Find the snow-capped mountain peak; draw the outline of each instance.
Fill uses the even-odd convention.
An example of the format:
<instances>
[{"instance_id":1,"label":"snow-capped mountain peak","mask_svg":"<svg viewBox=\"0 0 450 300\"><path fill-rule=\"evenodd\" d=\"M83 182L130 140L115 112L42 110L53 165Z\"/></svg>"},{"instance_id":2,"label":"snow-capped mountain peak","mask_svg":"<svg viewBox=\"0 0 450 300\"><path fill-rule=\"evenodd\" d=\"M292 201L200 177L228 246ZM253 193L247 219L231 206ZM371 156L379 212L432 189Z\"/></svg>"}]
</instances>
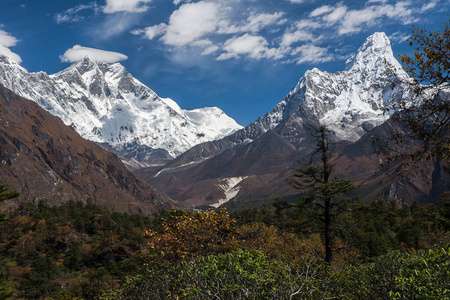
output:
<instances>
[{"instance_id":1,"label":"snow-capped mountain peak","mask_svg":"<svg viewBox=\"0 0 450 300\"><path fill-rule=\"evenodd\" d=\"M400 64L394 56L389 39L384 32L377 32L368 37L361 47L360 47L355 55L347 60L345 66L345 70L361 73L363 76L367 72L383 72L388 68L395 70L398 76L406 80L408 77Z\"/></svg>"},{"instance_id":2,"label":"snow-capped mountain peak","mask_svg":"<svg viewBox=\"0 0 450 300\"><path fill-rule=\"evenodd\" d=\"M238 140L243 141L252 140L269 130L274 129L282 123L291 118L301 118L295 123L314 122L326 125L336 133L336 138L340 140L356 141L367 131L385 121L389 117L384 114L382 109L385 103L391 99L399 97L406 97L409 90L406 82L409 78L393 55L390 42L385 33L377 32L367 38L355 55L348 59L344 70L336 73L330 73L314 68L305 72L296 85L282 101L276 105L274 109L248 126L240 132ZM395 82L395 89L391 88Z\"/></svg>"},{"instance_id":3,"label":"snow-capped mountain peak","mask_svg":"<svg viewBox=\"0 0 450 300\"><path fill-rule=\"evenodd\" d=\"M31 73L17 64L4 57L0 57L0 83L22 96L35 101L48 111L62 119L66 125L70 125L85 138L100 143L107 143L119 150L128 149L128 145L149 147L153 149L165 149L171 156L176 156L197 144L226 136L242 127L218 108L214 108L215 113L211 113L211 108L198 109L190 111L181 109L176 102L170 99L162 99L152 90L136 79L119 63L110 64L93 60L87 57L60 72L49 76L43 72Z\"/></svg>"}]
</instances>

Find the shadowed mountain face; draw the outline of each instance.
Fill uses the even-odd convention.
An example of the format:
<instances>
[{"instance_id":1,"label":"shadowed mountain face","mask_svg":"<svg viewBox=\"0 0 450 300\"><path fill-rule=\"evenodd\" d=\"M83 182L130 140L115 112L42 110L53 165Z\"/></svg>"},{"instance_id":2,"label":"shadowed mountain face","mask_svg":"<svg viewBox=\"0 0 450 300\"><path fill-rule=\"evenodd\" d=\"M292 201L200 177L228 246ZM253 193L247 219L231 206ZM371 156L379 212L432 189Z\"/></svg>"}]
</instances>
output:
<instances>
[{"instance_id":1,"label":"shadowed mountain face","mask_svg":"<svg viewBox=\"0 0 450 300\"><path fill-rule=\"evenodd\" d=\"M295 168L307 166L311 153L315 146L309 130L303 128L295 143L289 137L283 136L287 131L292 132L293 128L284 123L250 143L233 147L203 161L160 170L142 169L136 173L157 188L167 193L183 207L196 207L224 205L232 209L245 208L272 202L278 197L288 201L298 199L300 192L289 185L288 180L294 176ZM416 201L422 202L437 201L442 192L450 189L450 175L442 171L437 175L436 161L427 161L409 164L404 161L398 161L381 168L379 164L387 159L377 153L377 147L372 136L389 137L399 129L398 124L389 120L370 131L355 143L341 142L330 149L334 157L332 161L334 169L333 176L352 180L358 187L350 196L359 196L366 201L372 201L380 199L393 200L400 204L410 204ZM414 143L400 145L404 149L414 147Z\"/></svg>"},{"instance_id":2,"label":"shadowed mountain face","mask_svg":"<svg viewBox=\"0 0 450 300\"><path fill-rule=\"evenodd\" d=\"M58 118L45 111L38 105L17 95L0 85L0 182L6 184L11 188L20 191L22 195L17 199L8 200L2 203L3 208L8 207L15 207L20 201L34 201L45 199L52 204L56 204L70 200L80 200L84 201L91 198L97 203L118 211L147 214L170 205L165 197L129 172L117 156L104 150L99 146L82 138L71 128L67 126Z\"/></svg>"},{"instance_id":3,"label":"shadowed mountain face","mask_svg":"<svg viewBox=\"0 0 450 300\"><path fill-rule=\"evenodd\" d=\"M355 56L348 60L344 72L329 73L314 69L305 73L296 86L274 109L248 126L222 139L197 145L190 149L162 167L138 169L136 174L186 207L210 205L215 206L226 203L230 206L239 207L272 201L277 197L292 199L298 197L299 191L292 188L286 182L300 165L296 161L308 162L316 144L311 134L320 123L336 133L332 140L339 143L333 151L335 168L335 177L347 178L362 186L353 193L366 200L393 199L400 203L411 203L416 200L421 202L435 200L431 195L440 193L435 191L450 189L448 175L435 173L436 165L431 161L408 166L404 161L394 163L385 168L379 168L383 157L377 155L372 136L390 137L398 129L383 112L384 105L390 101L408 100L411 94L409 78L394 57L387 36L382 33L376 33L367 39ZM401 147L412 147L413 143Z\"/></svg>"}]
</instances>

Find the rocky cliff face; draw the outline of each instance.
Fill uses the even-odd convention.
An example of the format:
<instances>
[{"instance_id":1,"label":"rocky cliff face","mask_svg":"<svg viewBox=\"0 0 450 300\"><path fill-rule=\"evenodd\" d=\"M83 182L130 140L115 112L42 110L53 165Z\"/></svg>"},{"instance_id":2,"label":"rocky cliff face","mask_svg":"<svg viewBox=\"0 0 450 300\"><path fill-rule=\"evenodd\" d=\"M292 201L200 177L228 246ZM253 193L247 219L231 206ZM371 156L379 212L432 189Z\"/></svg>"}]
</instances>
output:
<instances>
[{"instance_id":1,"label":"rocky cliff face","mask_svg":"<svg viewBox=\"0 0 450 300\"><path fill-rule=\"evenodd\" d=\"M84 200L91 198L97 203L118 211L147 214L170 205L167 198L131 174L117 156L104 150L96 144L85 140L71 128L63 124L60 119L45 111L35 103L19 96L0 85L0 181L21 192L21 198L8 200L0 204L4 207L14 207L21 201L35 201L43 199L55 204L70 200Z\"/></svg>"},{"instance_id":2,"label":"rocky cliff face","mask_svg":"<svg viewBox=\"0 0 450 300\"><path fill-rule=\"evenodd\" d=\"M191 110L183 110L171 99L161 98L152 90L137 80L119 63L111 64L91 60L87 58L54 75L48 75L44 72L30 73L15 62L4 56L0 56L0 83L20 95L36 102L46 110L62 119L65 124L71 126L83 137L95 142L109 144L119 153L129 157L132 151L140 152L150 149L161 149L166 152L162 157L168 156L173 157L178 155L197 144L223 137L241 128L236 122L217 107L213 107ZM152 163L151 159L146 162Z\"/></svg>"}]
</instances>

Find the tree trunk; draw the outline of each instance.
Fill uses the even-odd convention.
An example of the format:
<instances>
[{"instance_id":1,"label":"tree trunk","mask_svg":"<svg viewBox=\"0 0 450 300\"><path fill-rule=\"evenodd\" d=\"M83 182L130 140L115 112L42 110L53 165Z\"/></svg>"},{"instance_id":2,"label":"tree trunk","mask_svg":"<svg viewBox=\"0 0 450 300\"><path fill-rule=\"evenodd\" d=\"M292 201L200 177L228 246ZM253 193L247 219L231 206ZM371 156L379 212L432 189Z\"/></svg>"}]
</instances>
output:
<instances>
[{"instance_id":1,"label":"tree trunk","mask_svg":"<svg viewBox=\"0 0 450 300\"><path fill-rule=\"evenodd\" d=\"M325 197L324 209L325 241L325 261L330 265L332 260L331 235L331 210L330 212L331 206L331 200L328 195L324 195ZM326 186L329 182L329 180L331 173L331 169L329 163L328 141L326 135L326 130L325 126L320 128L321 138L321 142L320 146L321 146L323 169L323 177L324 183Z\"/></svg>"},{"instance_id":2,"label":"tree trunk","mask_svg":"<svg viewBox=\"0 0 450 300\"><path fill-rule=\"evenodd\" d=\"M325 209L324 210L325 217L324 215L325 225L325 260L327 264L331 264L332 258L331 237L331 230L330 228L331 224L330 203L330 199L326 199L324 205Z\"/></svg>"}]
</instances>

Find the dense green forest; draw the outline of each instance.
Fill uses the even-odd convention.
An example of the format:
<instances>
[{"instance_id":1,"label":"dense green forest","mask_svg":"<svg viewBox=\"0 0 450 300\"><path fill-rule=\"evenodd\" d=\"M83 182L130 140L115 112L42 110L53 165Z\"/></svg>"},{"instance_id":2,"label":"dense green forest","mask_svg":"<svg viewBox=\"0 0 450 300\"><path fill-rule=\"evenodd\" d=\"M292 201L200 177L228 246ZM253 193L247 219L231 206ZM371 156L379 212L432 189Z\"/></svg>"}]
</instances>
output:
<instances>
[{"instance_id":1,"label":"dense green forest","mask_svg":"<svg viewBox=\"0 0 450 300\"><path fill-rule=\"evenodd\" d=\"M15 211L1 214L0 299L284 299L318 299L334 297L346 299L444 299L450 297L450 199L447 197L437 204L417 204L401 207L382 201L365 204L353 198L334 221L333 250L335 255L332 264L325 263L321 224L317 222L305 222L299 207L283 207L279 204L236 212L230 215L224 210L201 212L190 212L178 210L163 211L152 216L131 215L109 211L90 202L69 202L59 206L49 206L44 202L24 204Z\"/></svg>"}]
</instances>

